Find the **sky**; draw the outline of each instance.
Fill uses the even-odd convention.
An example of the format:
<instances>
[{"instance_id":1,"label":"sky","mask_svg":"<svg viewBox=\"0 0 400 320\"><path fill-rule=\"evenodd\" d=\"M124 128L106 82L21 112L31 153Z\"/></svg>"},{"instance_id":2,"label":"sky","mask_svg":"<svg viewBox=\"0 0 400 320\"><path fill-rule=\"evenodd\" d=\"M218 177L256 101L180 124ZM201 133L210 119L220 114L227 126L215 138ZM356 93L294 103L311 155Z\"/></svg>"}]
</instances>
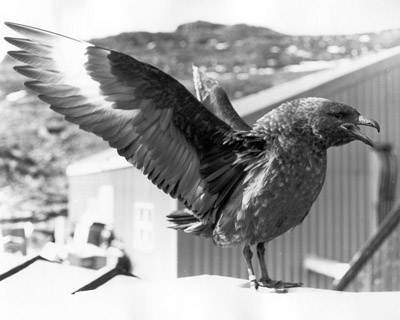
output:
<instances>
[{"instance_id":1,"label":"sky","mask_svg":"<svg viewBox=\"0 0 400 320\"><path fill-rule=\"evenodd\" d=\"M359 33L394 28L400 28L400 0L215 0L33 0L0 0L0 37L15 35L4 26L3 21L9 21L34 26L84 40L133 31L168 32L174 31L179 24L201 20L225 24L233 24L244 23L251 25L267 27L288 34L334 34ZM0 57L9 48L0 38Z\"/></svg>"}]
</instances>

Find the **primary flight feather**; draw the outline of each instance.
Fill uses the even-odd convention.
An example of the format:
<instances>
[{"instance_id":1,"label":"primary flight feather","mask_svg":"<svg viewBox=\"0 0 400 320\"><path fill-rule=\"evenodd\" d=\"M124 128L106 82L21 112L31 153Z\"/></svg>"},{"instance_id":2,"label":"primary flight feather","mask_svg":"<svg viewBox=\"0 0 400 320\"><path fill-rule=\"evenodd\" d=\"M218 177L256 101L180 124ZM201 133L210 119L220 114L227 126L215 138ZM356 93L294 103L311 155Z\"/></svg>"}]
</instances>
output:
<instances>
[{"instance_id":1,"label":"primary flight feather","mask_svg":"<svg viewBox=\"0 0 400 320\"><path fill-rule=\"evenodd\" d=\"M147 176L149 180L171 196L179 199L188 209L172 213L167 217L176 229L213 239L215 243L224 246L243 244L245 260L249 271L249 277L255 287L261 285L281 290L302 284L274 281L269 277L264 259L264 244L299 224L305 218L322 187L325 178L327 149L357 140L372 146L372 141L358 129L361 124L379 129L378 123L362 116L352 107L320 98L304 98L285 103L267 114L250 127L237 115L223 90L217 82L194 70L198 100L177 81L157 68L119 52L98 47L91 44L39 29L14 23L5 24L26 38L4 38L21 50L8 52L11 57L25 64L14 69L32 80L25 83L26 87L38 93L38 97L71 122L103 138L124 157ZM250 246L256 244L263 276L258 282L254 275Z\"/></svg>"}]
</instances>

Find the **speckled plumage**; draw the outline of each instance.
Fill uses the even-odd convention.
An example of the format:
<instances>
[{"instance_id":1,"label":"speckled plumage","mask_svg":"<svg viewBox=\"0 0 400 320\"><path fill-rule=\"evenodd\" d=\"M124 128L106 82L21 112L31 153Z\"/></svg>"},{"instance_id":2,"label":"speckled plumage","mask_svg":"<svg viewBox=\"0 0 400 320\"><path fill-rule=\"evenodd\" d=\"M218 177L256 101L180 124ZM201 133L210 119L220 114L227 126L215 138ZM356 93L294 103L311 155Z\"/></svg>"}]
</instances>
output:
<instances>
[{"instance_id":1,"label":"speckled plumage","mask_svg":"<svg viewBox=\"0 0 400 320\"><path fill-rule=\"evenodd\" d=\"M212 238L216 243L225 247L242 243L251 281L257 286L252 265L250 245L256 244L262 272L261 284L280 289L297 285L273 281L268 276L264 260L264 244L299 224L305 218L322 187L325 177L327 148L358 140L372 146L372 141L359 131L358 124L379 128L377 123L362 116L352 107L320 98L304 98L285 103L267 114L250 127L235 112L221 87L216 82L197 72L196 83L198 99L189 93L179 82L153 66L138 61L130 56L46 31L13 23L5 24L29 39L5 38L8 42L23 50L9 52L10 56L24 63L14 70L34 80L24 83L27 87L38 93L40 99L49 104L53 110L65 116L65 119L103 138L125 158L144 173L152 183L168 194L184 203L188 210L175 212L168 216L174 228L196 235Z\"/></svg>"}]
</instances>

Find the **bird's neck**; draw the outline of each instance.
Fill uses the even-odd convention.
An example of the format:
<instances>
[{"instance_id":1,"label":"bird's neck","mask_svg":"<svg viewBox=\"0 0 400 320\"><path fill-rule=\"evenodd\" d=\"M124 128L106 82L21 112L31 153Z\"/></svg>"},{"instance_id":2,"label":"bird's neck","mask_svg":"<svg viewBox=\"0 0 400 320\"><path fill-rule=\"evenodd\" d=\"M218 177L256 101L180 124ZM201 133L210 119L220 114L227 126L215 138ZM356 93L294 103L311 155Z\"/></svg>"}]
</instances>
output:
<instances>
[{"instance_id":1,"label":"bird's neck","mask_svg":"<svg viewBox=\"0 0 400 320\"><path fill-rule=\"evenodd\" d=\"M308 167L314 167L315 164L318 167L322 166L326 162L327 154L327 148L318 144L313 141L309 141L306 139L302 139L290 137L285 137L279 136L276 141L274 147L276 157L282 159L283 162L301 163Z\"/></svg>"},{"instance_id":2,"label":"bird's neck","mask_svg":"<svg viewBox=\"0 0 400 320\"><path fill-rule=\"evenodd\" d=\"M300 132L289 126L287 127L280 125L274 126L255 126L253 129L254 135L266 141L266 145L280 153L290 156L292 154L300 154L305 152L310 154L314 154L318 156L326 156L327 150L330 146L325 144L323 139L316 137L313 132Z\"/></svg>"}]
</instances>

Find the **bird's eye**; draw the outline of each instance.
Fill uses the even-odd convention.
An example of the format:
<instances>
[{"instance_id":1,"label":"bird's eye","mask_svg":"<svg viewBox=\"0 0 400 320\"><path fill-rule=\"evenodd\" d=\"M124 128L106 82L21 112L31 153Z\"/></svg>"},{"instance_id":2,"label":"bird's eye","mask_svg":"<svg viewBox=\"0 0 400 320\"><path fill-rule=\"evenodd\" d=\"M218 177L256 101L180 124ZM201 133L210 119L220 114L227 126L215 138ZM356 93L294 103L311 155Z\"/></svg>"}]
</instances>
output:
<instances>
[{"instance_id":1,"label":"bird's eye","mask_svg":"<svg viewBox=\"0 0 400 320\"><path fill-rule=\"evenodd\" d=\"M343 119L344 118L344 114L339 112L334 112L336 113L332 113L332 117L333 116L338 119Z\"/></svg>"}]
</instances>

